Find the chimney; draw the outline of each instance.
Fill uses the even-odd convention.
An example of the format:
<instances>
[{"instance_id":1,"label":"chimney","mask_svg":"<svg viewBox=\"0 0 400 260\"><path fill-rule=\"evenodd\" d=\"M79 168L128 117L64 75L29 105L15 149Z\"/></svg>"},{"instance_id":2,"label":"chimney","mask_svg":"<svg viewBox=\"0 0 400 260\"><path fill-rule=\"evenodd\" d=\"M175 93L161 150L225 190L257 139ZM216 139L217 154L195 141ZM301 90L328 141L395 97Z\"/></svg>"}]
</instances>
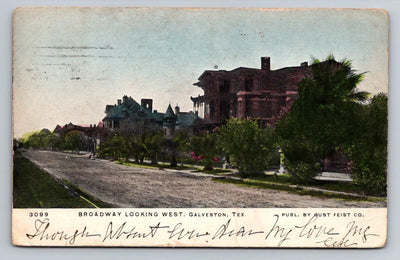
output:
<instances>
[{"instance_id":1,"label":"chimney","mask_svg":"<svg viewBox=\"0 0 400 260\"><path fill-rule=\"evenodd\" d=\"M308 66L308 62L303 62L299 65L302 67L307 67Z\"/></svg>"},{"instance_id":2,"label":"chimney","mask_svg":"<svg viewBox=\"0 0 400 260\"><path fill-rule=\"evenodd\" d=\"M270 71L270 57L261 57L261 69L264 70Z\"/></svg>"},{"instance_id":3,"label":"chimney","mask_svg":"<svg viewBox=\"0 0 400 260\"><path fill-rule=\"evenodd\" d=\"M180 113L180 107L177 105L175 108L175 114L178 115L176 114Z\"/></svg>"},{"instance_id":4,"label":"chimney","mask_svg":"<svg viewBox=\"0 0 400 260\"><path fill-rule=\"evenodd\" d=\"M118 106L120 106L122 101L121 99L116 100L118 101Z\"/></svg>"},{"instance_id":5,"label":"chimney","mask_svg":"<svg viewBox=\"0 0 400 260\"><path fill-rule=\"evenodd\" d=\"M141 99L141 106L146 109L150 111L150 112L154 111L152 109L152 104L153 100L151 99Z\"/></svg>"}]
</instances>

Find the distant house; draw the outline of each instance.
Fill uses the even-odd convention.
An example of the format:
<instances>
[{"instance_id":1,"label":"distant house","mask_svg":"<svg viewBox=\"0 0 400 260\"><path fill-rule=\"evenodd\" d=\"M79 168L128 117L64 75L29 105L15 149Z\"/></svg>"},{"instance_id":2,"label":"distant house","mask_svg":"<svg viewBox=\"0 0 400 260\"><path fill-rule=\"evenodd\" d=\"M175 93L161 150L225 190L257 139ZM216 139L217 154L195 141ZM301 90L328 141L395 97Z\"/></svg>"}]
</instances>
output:
<instances>
[{"instance_id":1,"label":"distant house","mask_svg":"<svg viewBox=\"0 0 400 260\"><path fill-rule=\"evenodd\" d=\"M146 132L164 131L166 137L171 137L178 130L186 131L189 135L193 135L193 125L201 121L201 118L192 112L181 112L179 106L175 106L175 112L169 104L165 113L161 113L153 109L153 99L141 99L141 105L131 97L125 96L121 99L117 99L117 104L111 105L106 105L105 111L106 115L103 120L104 126L106 130L113 132L132 133L130 134L140 135Z\"/></svg>"},{"instance_id":2,"label":"distant house","mask_svg":"<svg viewBox=\"0 0 400 260\"><path fill-rule=\"evenodd\" d=\"M70 122L70 123L63 126L57 125L53 131L57 136L61 136L65 137L69 133L73 131L77 131L81 133L81 137L82 145L81 150L95 152L97 146L101 140L105 138L105 133L102 121L100 122L96 125L97 124L83 125L76 125Z\"/></svg>"},{"instance_id":3,"label":"distant house","mask_svg":"<svg viewBox=\"0 0 400 260\"><path fill-rule=\"evenodd\" d=\"M204 123L203 127L210 128L223 124L228 118L257 118L263 126L267 126L274 125L282 115L288 111L298 95L297 88L298 83L305 77L311 76L311 66L306 62L301 63L299 66L287 67L276 70L270 70L270 57L261 57L261 68L252 68L240 67L230 71L222 70L207 70L203 72L194 85L201 88L204 92L204 95L192 98L195 113L204 118Z\"/></svg>"}]
</instances>

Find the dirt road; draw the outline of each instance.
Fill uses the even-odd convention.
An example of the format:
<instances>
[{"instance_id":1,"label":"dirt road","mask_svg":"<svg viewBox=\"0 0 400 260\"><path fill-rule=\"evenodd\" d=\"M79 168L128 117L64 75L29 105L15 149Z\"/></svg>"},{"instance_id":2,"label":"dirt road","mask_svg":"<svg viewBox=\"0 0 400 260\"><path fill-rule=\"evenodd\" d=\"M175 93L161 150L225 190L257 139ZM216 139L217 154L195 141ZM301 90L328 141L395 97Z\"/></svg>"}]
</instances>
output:
<instances>
[{"instance_id":1,"label":"dirt road","mask_svg":"<svg viewBox=\"0 0 400 260\"><path fill-rule=\"evenodd\" d=\"M212 181L212 176L202 175L193 175L185 173L153 169L146 169L119 165L109 161L96 159L97 160L88 159L88 156L55 152L30 150L22 153L39 166L57 178L66 180L82 189L93 196L116 207L135 208L145 207L150 208L200 208L204 207L231 208L247 208L298 207L302 208L335 207L386 207L386 202L367 202L347 201L332 199L325 199L308 196L302 196L282 191L242 187L232 184L225 184Z\"/></svg>"}]
</instances>

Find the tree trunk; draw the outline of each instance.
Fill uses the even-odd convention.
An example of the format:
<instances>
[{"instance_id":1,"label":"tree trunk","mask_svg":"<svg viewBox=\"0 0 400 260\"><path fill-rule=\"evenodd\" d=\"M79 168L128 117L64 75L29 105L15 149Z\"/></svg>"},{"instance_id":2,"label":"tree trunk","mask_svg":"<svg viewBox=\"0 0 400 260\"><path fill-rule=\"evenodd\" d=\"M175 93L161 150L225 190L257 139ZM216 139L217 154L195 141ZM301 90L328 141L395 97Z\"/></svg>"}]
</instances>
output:
<instances>
[{"instance_id":1,"label":"tree trunk","mask_svg":"<svg viewBox=\"0 0 400 260\"><path fill-rule=\"evenodd\" d=\"M173 155L172 160L170 163L171 168L172 167L176 167L177 165L177 163L175 155Z\"/></svg>"},{"instance_id":2,"label":"tree trunk","mask_svg":"<svg viewBox=\"0 0 400 260\"><path fill-rule=\"evenodd\" d=\"M210 165L205 165L204 169L202 170L207 171L212 171L213 169L214 168Z\"/></svg>"}]
</instances>

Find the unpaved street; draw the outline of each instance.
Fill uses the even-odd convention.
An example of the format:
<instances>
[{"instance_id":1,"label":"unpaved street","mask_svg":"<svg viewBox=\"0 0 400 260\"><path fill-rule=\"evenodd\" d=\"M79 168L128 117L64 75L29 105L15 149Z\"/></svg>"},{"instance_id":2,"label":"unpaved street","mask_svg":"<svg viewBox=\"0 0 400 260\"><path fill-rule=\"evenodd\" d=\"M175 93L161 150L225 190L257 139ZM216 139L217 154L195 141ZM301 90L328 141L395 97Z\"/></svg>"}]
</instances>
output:
<instances>
[{"instance_id":1,"label":"unpaved street","mask_svg":"<svg viewBox=\"0 0 400 260\"><path fill-rule=\"evenodd\" d=\"M225 184L212 181L212 176L201 175L197 176L186 173L153 169L147 169L131 167L116 164L112 162L98 159L94 160L82 155L43 151L30 150L22 153L40 167L59 179L63 179L75 185L95 197L116 207L135 208L141 207L152 208L199 208L203 207L232 208L243 208L298 207L302 208L315 207L385 207L385 202L367 202L347 201L332 199L325 199L308 196L302 196L282 191L242 187L232 184Z\"/></svg>"}]
</instances>

